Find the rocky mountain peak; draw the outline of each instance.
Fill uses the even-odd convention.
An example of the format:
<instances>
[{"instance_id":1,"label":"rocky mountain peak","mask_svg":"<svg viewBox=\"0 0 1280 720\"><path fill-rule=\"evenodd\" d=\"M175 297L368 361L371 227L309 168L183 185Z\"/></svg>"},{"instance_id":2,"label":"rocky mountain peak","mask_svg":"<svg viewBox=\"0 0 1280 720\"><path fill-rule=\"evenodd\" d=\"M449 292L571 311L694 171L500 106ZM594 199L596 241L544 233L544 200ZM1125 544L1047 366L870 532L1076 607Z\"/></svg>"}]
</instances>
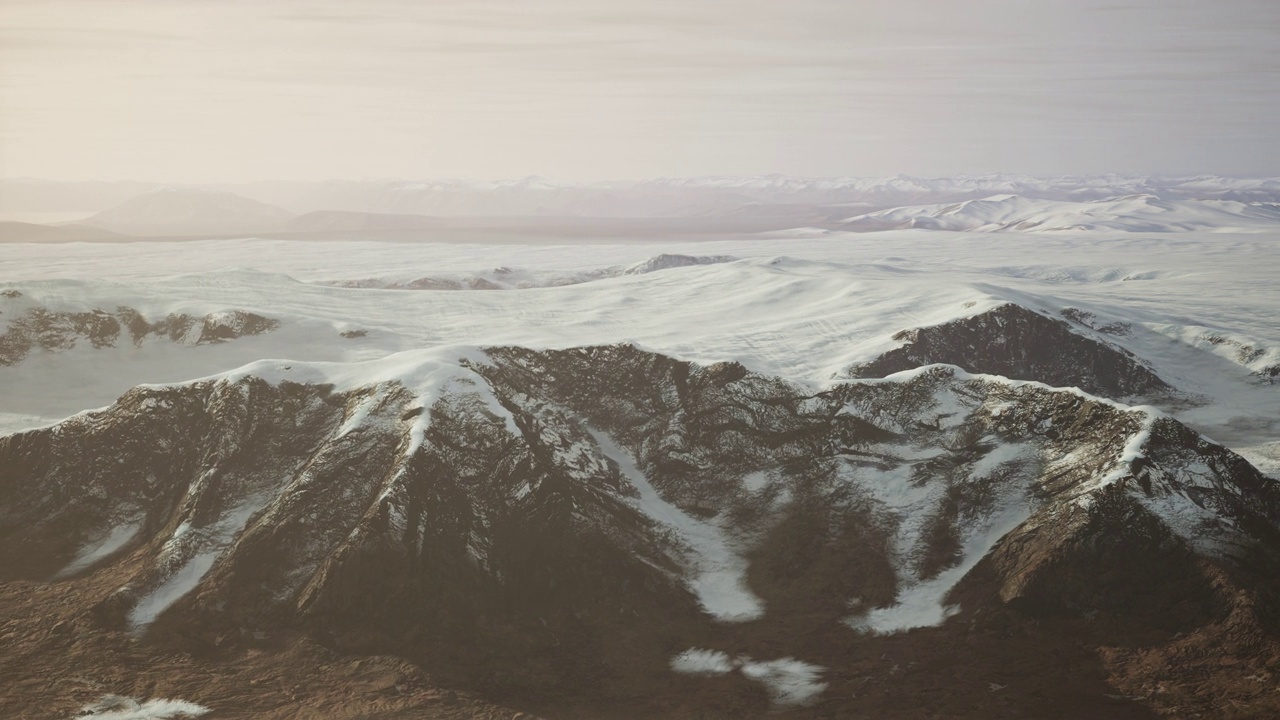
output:
<instances>
[{"instance_id":1,"label":"rocky mountain peak","mask_svg":"<svg viewBox=\"0 0 1280 720\"><path fill-rule=\"evenodd\" d=\"M888 648L895 643L952 643L980 616L1007 630L1030 618L1074 623L1095 612L1138 633L1192 632L1231 614L1239 590L1258 580L1277 552L1280 493L1247 462L1168 417L1086 394L932 365L882 378L839 380L819 392L730 363L699 365L623 344L555 350L502 347L463 355L433 386L393 380L293 383L245 372L176 386L135 388L106 410L79 415L55 427L0 437L0 567L6 580L50 580L80 588L82 617L100 629L217 648L251 647L258 636L298 632L340 652L396 652L450 681L509 697L536 692L617 699L663 687L688 708L710 687L744 682L759 687L758 713L777 703L813 704L857 686L847 648ZM949 334L979 336L988 325L1060 327L1039 314L1004 310ZM923 330L909 345L929 343Z\"/></svg>"}]
</instances>

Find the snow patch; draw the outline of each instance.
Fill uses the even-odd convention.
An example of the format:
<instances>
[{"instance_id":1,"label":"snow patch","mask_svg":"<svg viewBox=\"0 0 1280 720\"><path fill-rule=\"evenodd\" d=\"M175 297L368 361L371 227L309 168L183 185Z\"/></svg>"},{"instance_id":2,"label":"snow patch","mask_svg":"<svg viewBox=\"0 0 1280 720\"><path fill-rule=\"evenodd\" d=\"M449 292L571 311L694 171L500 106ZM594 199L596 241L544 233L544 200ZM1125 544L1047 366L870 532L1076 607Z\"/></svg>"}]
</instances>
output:
<instances>
[{"instance_id":1,"label":"snow patch","mask_svg":"<svg viewBox=\"0 0 1280 720\"><path fill-rule=\"evenodd\" d=\"M1004 465L1017 462L1026 457L1032 450L1030 446L1020 443L1011 443L999 442L992 449L970 467L969 474L970 478L978 479L987 477ZM987 436L983 441L996 441L995 437Z\"/></svg>"},{"instance_id":2,"label":"snow patch","mask_svg":"<svg viewBox=\"0 0 1280 720\"><path fill-rule=\"evenodd\" d=\"M222 548L202 553L193 557L163 583L144 598L128 613L128 625L135 630L143 628L152 622L171 605L196 587L221 554Z\"/></svg>"},{"instance_id":3,"label":"snow patch","mask_svg":"<svg viewBox=\"0 0 1280 720\"><path fill-rule=\"evenodd\" d=\"M696 648L691 648L674 657L671 661L670 666L675 672L683 674L708 675L726 674L734 670L734 665L727 654L723 652Z\"/></svg>"},{"instance_id":4,"label":"snow patch","mask_svg":"<svg viewBox=\"0 0 1280 720\"><path fill-rule=\"evenodd\" d=\"M266 505L267 496L250 498L226 513L213 525L196 528L188 522L181 523L161 549L160 560L163 565L170 566L181 562L178 568L131 609L127 617L130 628L136 631L143 629L175 602L193 590L244 529L250 518Z\"/></svg>"},{"instance_id":5,"label":"snow patch","mask_svg":"<svg viewBox=\"0 0 1280 720\"><path fill-rule=\"evenodd\" d=\"M745 677L763 683L767 688L774 703L789 706L809 704L826 689L828 683L822 682L818 679L825 668L788 657L762 662L745 660L742 665L742 672Z\"/></svg>"},{"instance_id":6,"label":"snow patch","mask_svg":"<svg viewBox=\"0 0 1280 720\"><path fill-rule=\"evenodd\" d=\"M775 705L792 706L807 705L827 688L828 684L819 679L825 668L790 657L785 657L768 661L756 661L745 655L740 655L731 660L727 653L699 648L691 648L672 658L670 665L673 671L682 674L707 676L722 675L738 670L747 678L765 685Z\"/></svg>"},{"instance_id":7,"label":"snow patch","mask_svg":"<svg viewBox=\"0 0 1280 720\"><path fill-rule=\"evenodd\" d=\"M912 483L913 468L908 464L901 464L889 470L877 472L872 478L864 479L856 477L851 480L882 507L885 513L896 518L897 526L893 542L895 566L905 567L910 564L911 551L921 538L928 517L941 501L945 488L941 483Z\"/></svg>"},{"instance_id":8,"label":"snow patch","mask_svg":"<svg viewBox=\"0 0 1280 720\"><path fill-rule=\"evenodd\" d=\"M893 606L873 609L865 615L848 618L845 622L855 629L872 634L885 635L921 627L937 626L959 611L958 605L944 605L946 596L974 566L985 557L1000 539L1030 517L1031 508L1025 498L1017 498L982 522L969 528L963 543L963 557L959 564L940 573L929 580L907 584L899 589L897 600Z\"/></svg>"},{"instance_id":9,"label":"snow patch","mask_svg":"<svg viewBox=\"0 0 1280 720\"><path fill-rule=\"evenodd\" d=\"M137 699L108 694L98 701L84 706L77 717L98 720L169 720L182 717L199 717L210 712L209 708L187 701L167 699L154 699L139 703Z\"/></svg>"},{"instance_id":10,"label":"snow patch","mask_svg":"<svg viewBox=\"0 0 1280 720\"><path fill-rule=\"evenodd\" d=\"M341 438L362 427L366 424L369 415L385 398L385 393L380 390L366 396L357 403L335 435L335 439Z\"/></svg>"},{"instance_id":11,"label":"snow patch","mask_svg":"<svg viewBox=\"0 0 1280 720\"><path fill-rule=\"evenodd\" d=\"M617 463L623 474L639 492L638 509L656 522L673 530L684 543L691 555L688 559L694 576L686 580L705 611L720 620L728 622L743 622L763 617L764 603L749 590L746 580L748 563L719 526L696 518L663 499L634 462L628 452L617 445L605 434L592 429L590 433L603 453Z\"/></svg>"},{"instance_id":12,"label":"snow patch","mask_svg":"<svg viewBox=\"0 0 1280 720\"><path fill-rule=\"evenodd\" d=\"M757 493L763 490L768 486L769 476L767 472L761 471L758 471L747 474L742 480L743 486L748 492Z\"/></svg>"},{"instance_id":13,"label":"snow patch","mask_svg":"<svg viewBox=\"0 0 1280 720\"><path fill-rule=\"evenodd\" d=\"M116 552L132 540L143 529L145 517L139 517L121 525L114 527L104 535L82 547L70 563L55 575L55 579L71 576L91 566L100 560Z\"/></svg>"},{"instance_id":14,"label":"snow patch","mask_svg":"<svg viewBox=\"0 0 1280 720\"><path fill-rule=\"evenodd\" d=\"M1144 418L1137 432L1130 436L1120 454L1113 463L1110 470L1093 483L1083 486L1082 491L1075 501L1079 507L1086 508L1092 504L1094 493L1130 475L1134 462L1145 457L1145 450L1155 423L1162 415L1159 411L1145 406L1133 407L1133 411L1144 412Z\"/></svg>"}]
</instances>

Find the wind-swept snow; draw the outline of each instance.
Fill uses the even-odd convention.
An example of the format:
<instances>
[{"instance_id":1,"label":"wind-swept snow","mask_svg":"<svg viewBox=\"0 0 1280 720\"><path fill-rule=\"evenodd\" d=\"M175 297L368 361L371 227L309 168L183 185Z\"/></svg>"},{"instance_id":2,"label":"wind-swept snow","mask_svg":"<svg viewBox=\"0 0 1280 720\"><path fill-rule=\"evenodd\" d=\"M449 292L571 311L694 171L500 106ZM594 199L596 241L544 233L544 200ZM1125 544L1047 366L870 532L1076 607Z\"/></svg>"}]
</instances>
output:
<instances>
[{"instance_id":1,"label":"wind-swept snow","mask_svg":"<svg viewBox=\"0 0 1280 720\"><path fill-rule=\"evenodd\" d=\"M133 698L114 695L108 695L96 702L83 707L77 718L92 718L96 720L171 720L179 718L202 716L212 711L208 708L188 701L166 699L154 699L141 702Z\"/></svg>"},{"instance_id":2,"label":"wind-swept snow","mask_svg":"<svg viewBox=\"0 0 1280 720\"><path fill-rule=\"evenodd\" d=\"M76 555L69 564L58 573L57 577L66 577L79 572L91 566L100 560L118 551L128 543L142 530L145 518L139 517L113 528L99 538L85 545Z\"/></svg>"},{"instance_id":3,"label":"wind-swept snow","mask_svg":"<svg viewBox=\"0 0 1280 720\"><path fill-rule=\"evenodd\" d=\"M335 281L328 283L339 287L431 291L469 291L518 290L570 286L630 275L640 275L678 268L725 263L737 260L732 256L698 256L664 253L629 266L616 266L579 271L539 270L519 269L504 266L482 271L466 272L446 272L423 276L408 275L403 272L383 277Z\"/></svg>"},{"instance_id":4,"label":"wind-swept snow","mask_svg":"<svg viewBox=\"0 0 1280 720\"><path fill-rule=\"evenodd\" d=\"M201 553L191 558L163 583L135 605L128 614L128 621L131 628L139 630L150 624L171 605L195 588L220 556L224 548L218 548Z\"/></svg>"},{"instance_id":5,"label":"wind-swept snow","mask_svg":"<svg viewBox=\"0 0 1280 720\"><path fill-rule=\"evenodd\" d=\"M672 658L670 663L672 670L680 674L699 675L724 675L737 670L746 678L763 684L767 689L773 702L781 706L805 705L811 702L827 688L827 684L819 679L825 668L790 657L786 657L768 661L756 661L745 655L741 655L731 660L727 653L699 648L691 648Z\"/></svg>"},{"instance_id":6,"label":"wind-swept snow","mask_svg":"<svg viewBox=\"0 0 1280 720\"><path fill-rule=\"evenodd\" d=\"M748 678L760 682L766 686L773 701L779 705L803 705L812 701L826 689L828 684L819 680L824 668L789 657L768 661L760 661L744 660L741 667L743 675Z\"/></svg>"},{"instance_id":7,"label":"wind-swept snow","mask_svg":"<svg viewBox=\"0 0 1280 720\"><path fill-rule=\"evenodd\" d=\"M137 384L179 382L223 372L263 358L349 363L389 358L400 352L446 345L568 347L631 341L675 357L706 362L737 360L753 370L820 387L843 370L901 345L892 336L905 329L936 325L1012 302L1055 317L1068 308L1097 317L1097 327L1125 327L1125 334L1104 336L1152 365L1155 373L1196 400L1165 410L1232 448L1258 448L1274 441L1280 426L1280 385L1267 369L1280 366L1280 327L1274 320L1280 292L1274 277L1275 240L1266 236L1188 233L1155 237L1099 232L1070 235L960 234L895 231L875 235L833 234L820 238L746 237L736 241L503 246L260 240L50 245L0 244L0 277L5 278L0 297L0 329L33 307L82 312L128 305L150 319L178 312L197 317L237 307L281 321L273 333L191 348L160 342L92 349L86 342L63 352L34 351L25 361L0 369L0 433L50 423L87 408L104 406ZM608 278L585 284L503 292L395 292L320 284L369 278L475 274L478 268L522 268L529 273L574 274L637 266L662 255L739 260ZM1075 323L1081 333L1099 332ZM340 335L356 328L365 335Z\"/></svg>"},{"instance_id":8,"label":"wind-swept snow","mask_svg":"<svg viewBox=\"0 0 1280 720\"><path fill-rule=\"evenodd\" d=\"M634 462L629 453L618 446L604 433L592 429L591 434L602 452L617 464L625 477L639 492L638 509L656 522L672 530L689 551L690 577L686 580L705 611L720 620L728 622L740 622L756 619L764 615L764 604L748 588L746 577L749 564L724 531L712 522L697 519L663 499Z\"/></svg>"},{"instance_id":9,"label":"wind-swept snow","mask_svg":"<svg viewBox=\"0 0 1280 720\"><path fill-rule=\"evenodd\" d=\"M1139 430L1128 438L1120 454L1112 460L1109 470L1094 481L1079 488L1076 503L1082 507L1087 507L1093 502L1093 492L1107 486L1131 474L1135 462L1145 457L1145 447L1149 441L1154 424L1162 415L1159 411L1148 406L1138 406L1131 409L1144 415ZM1066 462L1069 458L1059 458L1056 462L1061 463Z\"/></svg>"},{"instance_id":10,"label":"wind-swept snow","mask_svg":"<svg viewBox=\"0 0 1280 720\"><path fill-rule=\"evenodd\" d=\"M900 587L895 603L889 607L873 609L864 616L851 618L847 621L853 628L874 634L889 634L921 627L937 626L960 610L958 606L945 604L945 597L976 564L984 558L1000 539L1027 519L1031 512L1030 504L1018 497L990 516L965 530L961 562L925 581L908 581Z\"/></svg>"},{"instance_id":11,"label":"wind-swept snow","mask_svg":"<svg viewBox=\"0 0 1280 720\"><path fill-rule=\"evenodd\" d=\"M267 496L250 498L226 512L212 525L196 528L184 522L174 532L162 550L161 561L168 567L175 567L161 583L135 604L128 614L127 620L132 630L141 630L152 622L171 605L193 590L244 529L249 520L266 504Z\"/></svg>"},{"instance_id":12,"label":"wind-swept snow","mask_svg":"<svg viewBox=\"0 0 1280 720\"><path fill-rule=\"evenodd\" d=\"M725 674L733 670L734 665L727 654L723 652L696 648L691 648L674 657L671 661L671 667L675 672L684 674L705 675Z\"/></svg>"}]
</instances>

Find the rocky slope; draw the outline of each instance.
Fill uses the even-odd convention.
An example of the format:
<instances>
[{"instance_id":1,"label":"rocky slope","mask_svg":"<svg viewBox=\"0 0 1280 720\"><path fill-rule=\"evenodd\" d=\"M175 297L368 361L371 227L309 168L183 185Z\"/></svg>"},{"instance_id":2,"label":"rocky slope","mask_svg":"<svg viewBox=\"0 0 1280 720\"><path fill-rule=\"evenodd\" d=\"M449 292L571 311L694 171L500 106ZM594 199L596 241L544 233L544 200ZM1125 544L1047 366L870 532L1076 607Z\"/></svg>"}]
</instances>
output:
<instances>
[{"instance_id":1,"label":"rocky slope","mask_svg":"<svg viewBox=\"0 0 1280 720\"><path fill-rule=\"evenodd\" d=\"M743 717L784 709L813 716L1136 717L1204 710L1229 702L1254 713L1275 711L1278 701L1238 675L1272 673L1280 492L1244 460L1165 416L1066 390L932 365L882 379L844 380L816 392L729 362L705 367L623 345L547 351L508 347L407 357L353 369L262 363L218 379L132 390L110 408L0 440L0 605L41 592L76 632L226 659L310 642L328 653L390 654L409 659L442 684L553 717ZM63 636L38 624L9 629L16 648L0 671L25 677ZM193 682L184 698L218 710L220 699ZM1051 319L998 313L1012 327Z\"/></svg>"}]
</instances>

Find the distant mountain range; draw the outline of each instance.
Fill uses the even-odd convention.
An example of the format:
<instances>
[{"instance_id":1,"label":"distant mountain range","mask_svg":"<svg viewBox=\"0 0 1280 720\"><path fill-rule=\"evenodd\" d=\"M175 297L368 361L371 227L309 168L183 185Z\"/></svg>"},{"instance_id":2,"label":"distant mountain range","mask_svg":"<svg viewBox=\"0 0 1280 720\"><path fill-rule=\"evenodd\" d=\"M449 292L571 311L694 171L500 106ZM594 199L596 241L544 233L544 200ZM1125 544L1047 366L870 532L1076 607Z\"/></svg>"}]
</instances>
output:
<instances>
[{"instance_id":1,"label":"distant mountain range","mask_svg":"<svg viewBox=\"0 0 1280 720\"><path fill-rule=\"evenodd\" d=\"M165 187L150 191L82 221L84 225L136 235L180 235L190 233L250 233L283 228L294 218L294 214L277 207L222 190Z\"/></svg>"},{"instance_id":2,"label":"distant mountain range","mask_svg":"<svg viewBox=\"0 0 1280 720\"><path fill-rule=\"evenodd\" d=\"M1138 176L1052 177L989 175L930 179L908 177L808 179L781 176L664 178L634 182L557 183L536 177L500 182L459 181L345 180L172 187L141 183L70 183L19 179L0 181L0 217L21 218L40 213L94 213L83 220L55 225L0 223L0 241L26 242L119 240L103 232L136 237L202 237L285 236L322 238L439 239L423 232L448 228L466 233L617 236L767 232L804 228L860 232L906 228L969 231L1094 231L1161 232L1270 229L1280 220L1280 178L1241 179L1212 176L1157 178Z\"/></svg>"},{"instance_id":3,"label":"distant mountain range","mask_svg":"<svg viewBox=\"0 0 1280 720\"><path fill-rule=\"evenodd\" d=\"M1142 194L1082 202L1031 198L1014 195L999 195L956 203L907 206L855 216L838 225L839 229L857 232L907 228L979 232L1052 232L1101 230L1135 232L1169 232L1203 230L1241 230L1275 227L1280 221L1280 203L1253 203L1216 199L1174 199Z\"/></svg>"}]
</instances>

